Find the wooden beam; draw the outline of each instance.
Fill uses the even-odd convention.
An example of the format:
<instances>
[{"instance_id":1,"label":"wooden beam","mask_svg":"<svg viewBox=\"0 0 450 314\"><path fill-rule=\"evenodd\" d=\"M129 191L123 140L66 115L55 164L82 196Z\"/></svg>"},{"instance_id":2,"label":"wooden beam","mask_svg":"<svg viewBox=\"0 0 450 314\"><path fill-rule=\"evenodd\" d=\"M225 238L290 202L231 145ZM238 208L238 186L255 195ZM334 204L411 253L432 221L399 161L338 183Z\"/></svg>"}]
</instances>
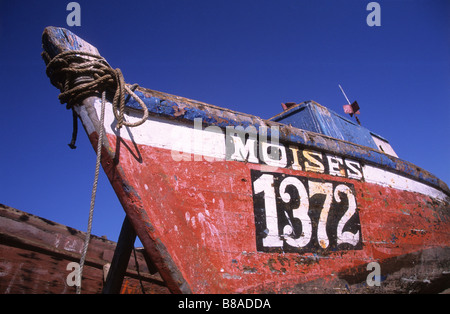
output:
<instances>
[{"instance_id":1,"label":"wooden beam","mask_svg":"<svg viewBox=\"0 0 450 314\"><path fill-rule=\"evenodd\" d=\"M133 249L136 238L136 233L133 227L127 217L125 217L121 230L118 241L107 277L102 293L105 294L119 294L122 286L123 280L129 261L131 253Z\"/></svg>"}]
</instances>

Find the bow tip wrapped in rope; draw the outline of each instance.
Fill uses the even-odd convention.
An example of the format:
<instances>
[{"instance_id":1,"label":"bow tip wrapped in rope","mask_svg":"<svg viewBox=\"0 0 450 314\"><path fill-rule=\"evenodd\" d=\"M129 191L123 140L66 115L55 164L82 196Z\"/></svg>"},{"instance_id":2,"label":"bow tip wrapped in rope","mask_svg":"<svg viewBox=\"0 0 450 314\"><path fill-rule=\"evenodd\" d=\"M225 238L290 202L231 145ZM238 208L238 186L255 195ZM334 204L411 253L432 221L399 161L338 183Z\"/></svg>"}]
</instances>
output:
<instances>
[{"instance_id":1,"label":"bow tip wrapped in rope","mask_svg":"<svg viewBox=\"0 0 450 314\"><path fill-rule=\"evenodd\" d=\"M104 91L114 95L112 101L113 111L119 130L122 126L135 127L141 125L147 120L149 114L148 109L144 102L134 93L134 89L139 85L134 84L132 88L128 87L124 80L123 74L119 68L113 69L104 58L98 55L87 52L77 51L66 51L56 55L51 61L47 53L42 55L47 64L46 72L53 85L60 89L61 93L58 97L62 104L67 103L67 109L71 109L74 105L79 104L87 97L92 96L99 96ZM129 122L124 119L125 99L126 94L135 99L141 106L144 112L142 118L135 122Z\"/></svg>"}]
</instances>

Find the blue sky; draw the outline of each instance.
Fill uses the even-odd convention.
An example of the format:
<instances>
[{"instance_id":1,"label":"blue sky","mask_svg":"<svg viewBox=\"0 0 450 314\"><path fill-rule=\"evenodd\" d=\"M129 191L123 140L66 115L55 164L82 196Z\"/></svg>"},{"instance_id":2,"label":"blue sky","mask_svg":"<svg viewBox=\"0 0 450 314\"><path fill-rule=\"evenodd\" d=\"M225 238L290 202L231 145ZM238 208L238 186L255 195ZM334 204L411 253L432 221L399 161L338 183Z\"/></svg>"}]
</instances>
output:
<instances>
[{"instance_id":1,"label":"blue sky","mask_svg":"<svg viewBox=\"0 0 450 314\"><path fill-rule=\"evenodd\" d=\"M41 57L41 34L46 25L66 27L97 47L112 66L121 68L127 82L267 118L281 112L280 102L314 100L340 114L346 101L337 86L342 85L351 101L357 100L361 107L361 124L388 139L399 157L433 173L445 182L450 184L450 0L401 0L379 1L381 9L381 26L369 27L366 22L368 1L362 0L225 0L77 1L81 7L81 26L69 27L66 23L68 1L31 1L21 2L0 0L0 72L1 76L0 137L0 203L8 205L81 230L86 230L95 161L95 154L83 130L79 132L76 151L68 148L72 129L71 114L57 99L59 91L49 83ZM94 234L116 240L125 214L103 172L100 177L93 227Z\"/></svg>"}]
</instances>

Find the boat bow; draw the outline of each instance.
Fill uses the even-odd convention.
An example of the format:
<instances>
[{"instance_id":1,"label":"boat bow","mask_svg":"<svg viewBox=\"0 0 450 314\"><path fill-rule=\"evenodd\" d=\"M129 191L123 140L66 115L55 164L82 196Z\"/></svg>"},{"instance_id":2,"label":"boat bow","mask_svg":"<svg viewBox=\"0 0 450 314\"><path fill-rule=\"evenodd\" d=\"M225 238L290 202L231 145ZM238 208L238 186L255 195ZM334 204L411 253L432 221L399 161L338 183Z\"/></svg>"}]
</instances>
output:
<instances>
[{"instance_id":1,"label":"boat bow","mask_svg":"<svg viewBox=\"0 0 450 314\"><path fill-rule=\"evenodd\" d=\"M371 147L270 120L153 90L137 87L133 93L140 99L130 98L124 103L123 114L125 120L131 123L143 118L142 102L150 114L140 126L119 128L112 97L109 94L104 126L99 123L100 98L96 95L90 95L73 106L95 148L101 127L107 136L103 144L102 165L124 209L146 250L170 290L175 293L308 292L320 291L325 292L377 292L422 291L424 284L402 281L402 278L429 278L441 288L443 279L448 277L450 255L449 244L449 215L450 191L446 184L428 172L410 163ZM51 27L44 30L43 41L46 64L63 51L87 51L98 55L97 49L67 30ZM366 285L366 265L372 262L380 263L384 283L377 291Z\"/></svg>"}]
</instances>

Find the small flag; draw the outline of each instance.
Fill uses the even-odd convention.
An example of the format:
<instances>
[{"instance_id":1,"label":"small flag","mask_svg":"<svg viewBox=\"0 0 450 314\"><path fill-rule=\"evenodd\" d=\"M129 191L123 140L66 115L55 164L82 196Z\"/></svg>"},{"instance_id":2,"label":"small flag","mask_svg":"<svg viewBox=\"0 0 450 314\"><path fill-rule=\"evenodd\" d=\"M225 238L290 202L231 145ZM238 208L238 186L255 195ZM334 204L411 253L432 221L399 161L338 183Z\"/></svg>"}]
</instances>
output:
<instances>
[{"instance_id":1,"label":"small flag","mask_svg":"<svg viewBox=\"0 0 450 314\"><path fill-rule=\"evenodd\" d=\"M350 114L351 118L353 115L354 114L360 114L359 110L360 108L357 102L355 101L350 105L351 104L343 105L343 108L345 113Z\"/></svg>"}]
</instances>

